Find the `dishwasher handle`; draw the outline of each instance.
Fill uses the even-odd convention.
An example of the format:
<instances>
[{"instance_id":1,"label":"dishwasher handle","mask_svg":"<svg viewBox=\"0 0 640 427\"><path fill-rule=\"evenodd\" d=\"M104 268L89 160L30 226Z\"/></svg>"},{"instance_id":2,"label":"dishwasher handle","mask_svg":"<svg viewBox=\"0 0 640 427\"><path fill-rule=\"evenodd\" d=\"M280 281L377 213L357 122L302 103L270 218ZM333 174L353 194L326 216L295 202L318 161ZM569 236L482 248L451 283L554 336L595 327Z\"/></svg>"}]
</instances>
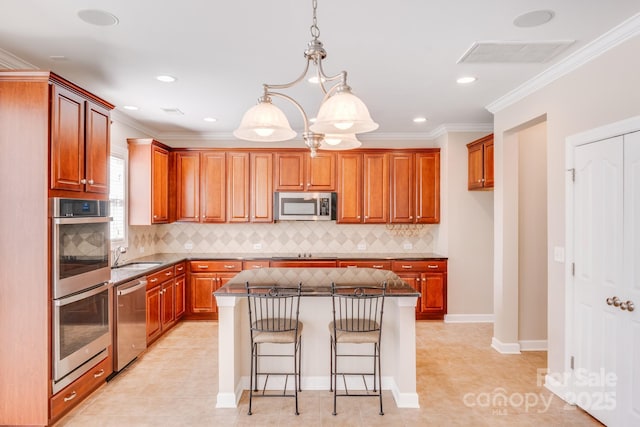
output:
<instances>
[{"instance_id":1,"label":"dishwasher handle","mask_svg":"<svg viewBox=\"0 0 640 427\"><path fill-rule=\"evenodd\" d=\"M144 287L146 287L148 281L144 280L139 280L137 285L132 286L124 288L121 289L120 286L117 290L117 295L119 296L123 296L134 292Z\"/></svg>"}]
</instances>

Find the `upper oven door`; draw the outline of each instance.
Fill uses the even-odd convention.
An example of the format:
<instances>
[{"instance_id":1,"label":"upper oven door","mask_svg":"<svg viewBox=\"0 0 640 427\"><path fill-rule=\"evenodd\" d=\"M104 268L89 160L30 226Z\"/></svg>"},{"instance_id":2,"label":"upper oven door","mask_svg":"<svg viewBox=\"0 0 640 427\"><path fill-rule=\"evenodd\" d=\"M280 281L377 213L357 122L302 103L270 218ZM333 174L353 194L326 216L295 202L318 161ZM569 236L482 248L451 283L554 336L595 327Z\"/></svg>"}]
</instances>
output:
<instances>
[{"instance_id":1,"label":"upper oven door","mask_svg":"<svg viewBox=\"0 0 640 427\"><path fill-rule=\"evenodd\" d=\"M54 299L63 297L78 292L95 285L110 280L109 256L110 252L110 217L72 217L70 218L52 218L52 266Z\"/></svg>"}]
</instances>

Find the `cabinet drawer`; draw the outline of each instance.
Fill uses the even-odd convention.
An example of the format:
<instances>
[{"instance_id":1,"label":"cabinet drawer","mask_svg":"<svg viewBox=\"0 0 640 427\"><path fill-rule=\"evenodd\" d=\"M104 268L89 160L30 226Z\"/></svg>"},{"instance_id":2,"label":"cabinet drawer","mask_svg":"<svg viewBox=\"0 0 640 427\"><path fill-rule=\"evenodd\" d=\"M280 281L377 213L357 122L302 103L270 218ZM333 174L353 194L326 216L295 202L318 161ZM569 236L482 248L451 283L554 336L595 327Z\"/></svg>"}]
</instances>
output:
<instances>
[{"instance_id":1,"label":"cabinet drawer","mask_svg":"<svg viewBox=\"0 0 640 427\"><path fill-rule=\"evenodd\" d=\"M182 262L175 265L174 266L174 275L177 276L181 275L186 273L186 262Z\"/></svg>"},{"instance_id":2,"label":"cabinet drawer","mask_svg":"<svg viewBox=\"0 0 640 427\"><path fill-rule=\"evenodd\" d=\"M352 260L350 261L338 261L338 267L345 268L351 267L362 268L369 268L389 270L391 269L391 261L375 260L370 260L366 261L358 260L356 261Z\"/></svg>"},{"instance_id":3,"label":"cabinet drawer","mask_svg":"<svg viewBox=\"0 0 640 427\"><path fill-rule=\"evenodd\" d=\"M101 385L112 372L112 358L109 356L72 383L53 396L50 401L51 417L53 419L57 418L78 404L94 390Z\"/></svg>"},{"instance_id":4,"label":"cabinet drawer","mask_svg":"<svg viewBox=\"0 0 640 427\"><path fill-rule=\"evenodd\" d=\"M156 286L174 277L174 267L172 266L159 271L154 273L147 276L147 289L151 289Z\"/></svg>"},{"instance_id":5,"label":"cabinet drawer","mask_svg":"<svg viewBox=\"0 0 640 427\"><path fill-rule=\"evenodd\" d=\"M258 269L263 268L267 268L271 265L269 260L254 260L252 261L244 261L243 264L243 270Z\"/></svg>"},{"instance_id":6,"label":"cabinet drawer","mask_svg":"<svg viewBox=\"0 0 640 427\"><path fill-rule=\"evenodd\" d=\"M399 260L392 262L392 270L396 272L409 271L439 272L447 272L447 261L405 261Z\"/></svg>"},{"instance_id":7,"label":"cabinet drawer","mask_svg":"<svg viewBox=\"0 0 640 427\"><path fill-rule=\"evenodd\" d=\"M238 272L242 271L242 261L232 260L234 261L190 261L190 270L192 273L213 271L223 271Z\"/></svg>"}]
</instances>

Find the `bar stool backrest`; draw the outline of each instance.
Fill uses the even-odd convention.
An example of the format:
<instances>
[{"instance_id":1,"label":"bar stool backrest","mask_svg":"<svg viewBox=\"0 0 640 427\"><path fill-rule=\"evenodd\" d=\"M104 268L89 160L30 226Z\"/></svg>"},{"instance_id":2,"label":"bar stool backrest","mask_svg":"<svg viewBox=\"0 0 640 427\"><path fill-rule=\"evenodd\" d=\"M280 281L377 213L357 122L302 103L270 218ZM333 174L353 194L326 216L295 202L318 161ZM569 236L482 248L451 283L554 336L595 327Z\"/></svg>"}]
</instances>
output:
<instances>
[{"instance_id":1,"label":"bar stool backrest","mask_svg":"<svg viewBox=\"0 0 640 427\"><path fill-rule=\"evenodd\" d=\"M297 331L298 326L299 306L301 290L301 283L294 287L285 287L274 285L258 285L252 286L248 283L246 283L247 294L249 307L249 314L251 334L266 332L286 332Z\"/></svg>"},{"instance_id":2,"label":"bar stool backrest","mask_svg":"<svg viewBox=\"0 0 640 427\"><path fill-rule=\"evenodd\" d=\"M386 282L381 285L372 285L368 286L354 285L340 285L332 284L332 292L334 323L334 337L341 332L352 333L381 332L384 302L387 284Z\"/></svg>"}]
</instances>

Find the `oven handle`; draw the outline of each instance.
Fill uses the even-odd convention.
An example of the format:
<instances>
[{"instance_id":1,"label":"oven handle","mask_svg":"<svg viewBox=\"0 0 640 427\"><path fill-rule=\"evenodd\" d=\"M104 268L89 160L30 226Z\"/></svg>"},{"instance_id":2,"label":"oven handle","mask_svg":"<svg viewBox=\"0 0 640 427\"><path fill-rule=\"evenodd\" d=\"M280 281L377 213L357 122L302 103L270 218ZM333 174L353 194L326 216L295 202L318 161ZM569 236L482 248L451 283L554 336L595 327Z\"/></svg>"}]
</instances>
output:
<instances>
[{"instance_id":1,"label":"oven handle","mask_svg":"<svg viewBox=\"0 0 640 427\"><path fill-rule=\"evenodd\" d=\"M53 224L76 224L97 223L108 223L112 221L112 217L62 217L58 218L53 218Z\"/></svg>"},{"instance_id":2,"label":"oven handle","mask_svg":"<svg viewBox=\"0 0 640 427\"><path fill-rule=\"evenodd\" d=\"M144 280L140 280L137 285L128 287L123 289L118 288L117 293L118 296L123 296L134 292L144 287L146 287L148 281Z\"/></svg>"},{"instance_id":3,"label":"oven handle","mask_svg":"<svg viewBox=\"0 0 640 427\"><path fill-rule=\"evenodd\" d=\"M54 301L54 305L57 307L63 306L86 298L92 296L96 295L106 290L111 286L109 282L105 282L105 283L97 287L91 289L87 291L67 297L55 300Z\"/></svg>"}]
</instances>

